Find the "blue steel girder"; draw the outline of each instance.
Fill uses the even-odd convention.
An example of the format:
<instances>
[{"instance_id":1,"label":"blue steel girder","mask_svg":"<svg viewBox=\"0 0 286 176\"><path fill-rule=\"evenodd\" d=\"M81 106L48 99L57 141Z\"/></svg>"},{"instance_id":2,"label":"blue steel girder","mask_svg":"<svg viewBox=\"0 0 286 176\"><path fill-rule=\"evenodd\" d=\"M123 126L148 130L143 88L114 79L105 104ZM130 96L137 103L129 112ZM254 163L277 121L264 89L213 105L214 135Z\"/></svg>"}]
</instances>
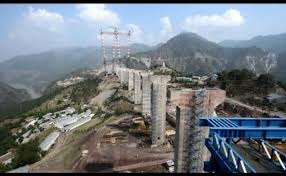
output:
<instances>
[{"instance_id":1,"label":"blue steel girder","mask_svg":"<svg viewBox=\"0 0 286 176\"><path fill-rule=\"evenodd\" d=\"M221 171L228 173L240 173L238 172L247 173L254 173L256 172L254 168L241 157L224 139L217 134L215 132L212 137L207 139L206 142L206 146L211 153L212 155L211 159L213 159L217 162L219 166Z\"/></svg>"},{"instance_id":2,"label":"blue steel girder","mask_svg":"<svg viewBox=\"0 0 286 176\"><path fill-rule=\"evenodd\" d=\"M229 128L215 127L211 127L210 130L210 135L212 135L212 133L216 133L225 138L244 138L263 139L281 139L286 137L285 135L286 133L286 128L283 129L279 128L245 128L241 127Z\"/></svg>"},{"instance_id":3,"label":"blue steel girder","mask_svg":"<svg viewBox=\"0 0 286 176\"><path fill-rule=\"evenodd\" d=\"M278 127L282 128L283 126L285 129L286 125L286 118L263 118L243 117L201 117L200 120L200 126L220 127Z\"/></svg>"},{"instance_id":4,"label":"blue steel girder","mask_svg":"<svg viewBox=\"0 0 286 176\"><path fill-rule=\"evenodd\" d=\"M259 138L266 139L280 139L286 137L286 119L282 118L247 118L243 117L239 118L235 117L231 118L219 117L200 117L200 126L210 126L210 135L216 133L220 136L226 138L251 138L255 139Z\"/></svg>"},{"instance_id":5,"label":"blue steel girder","mask_svg":"<svg viewBox=\"0 0 286 176\"><path fill-rule=\"evenodd\" d=\"M261 139L256 140L252 139L249 139L253 142L258 143L259 147L258 148L259 151L264 150L264 152L261 152L261 153L274 163L275 163L280 166L283 170L285 173L286 171L286 165L285 167L286 161L286 154L284 153L280 150L274 146L272 145L267 141L265 141Z\"/></svg>"}]
</instances>

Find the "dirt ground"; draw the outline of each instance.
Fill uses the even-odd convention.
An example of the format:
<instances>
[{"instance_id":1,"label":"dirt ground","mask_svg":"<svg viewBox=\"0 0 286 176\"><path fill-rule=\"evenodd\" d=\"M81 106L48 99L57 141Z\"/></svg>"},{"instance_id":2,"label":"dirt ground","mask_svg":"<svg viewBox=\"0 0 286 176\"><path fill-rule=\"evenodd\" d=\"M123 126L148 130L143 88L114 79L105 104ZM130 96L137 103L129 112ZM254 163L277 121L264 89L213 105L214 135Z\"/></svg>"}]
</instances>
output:
<instances>
[{"instance_id":1,"label":"dirt ground","mask_svg":"<svg viewBox=\"0 0 286 176\"><path fill-rule=\"evenodd\" d=\"M141 139L136 136L128 134L128 140L126 143L106 144L101 143L100 147L96 147L103 135L108 133L113 126L112 125L116 124L133 116L129 114L125 114L117 117L113 120L102 125L97 130L78 138L71 140L72 133L62 134L53 148L42 160L30 166L32 172L118 172L124 170L132 169L147 166L159 165L168 160L174 158L173 148L164 147L160 148L137 148L135 143ZM88 150L88 156L82 156L82 150Z\"/></svg>"},{"instance_id":2,"label":"dirt ground","mask_svg":"<svg viewBox=\"0 0 286 176\"><path fill-rule=\"evenodd\" d=\"M169 172L166 167L161 164L162 165L158 165L147 167L141 168L130 170L132 174L133 173L169 173Z\"/></svg>"},{"instance_id":3,"label":"dirt ground","mask_svg":"<svg viewBox=\"0 0 286 176\"><path fill-rule=\"evenodd\" d=\"M83 133L73 131L73 132L61 134L55 145L45 157L40 161L30 166L30 171L33 172L119 172L130 169L134 169L142 167L150 167L155 165L159 165L170 159L174 159L174 155L172 146L166 146L159 148L141 147L137 149L137 143L142 141L142 138L146 138L128 131L129 127L118 129L116 130L122 130L126 135L125 140L114 143L116 144L102 143L98 146L103 136L108 133L120 122L137 116L131 113L129 114L125 114L118 116L114 116L100 124L95 126L93 130ZM102 105L103 102L114 93L114 87L118 87L119 84L112 80L101 82L100 89L105 90L95 97L93 101ZM82 153L85 150L89 152L83 157Z\"/></svg>"},{"instance_id":4,"label":"dirt ground","mask_svg":"<svg viewBox=\"0 0 286 176\"><path fill-rule=\"evenodd\" d=\"M73 169L76 172L100 172L104 171L109 172L113 172L116 170L120 170L119 167L123 166L127 166L134 167L134 164L139 163L139 166L145 162L154 161L158 160L158 162L166 161L169 159L173 159L173 149L165 147L160 149L153 148L137 148L136 145L132 145L136 141L136 137L128 134L128 140L126 143L106 144L101 143L100 147L97 147L98 142L99 143L102 136L110 131L111 126L105 126L100 129L94 134L89 137L86 142L82 144L81 150L88 150L89 154L86 156L81 158L74 164ZM112 123L115 124L129 117L128 116Z\"/></svg>"}]
</instances>

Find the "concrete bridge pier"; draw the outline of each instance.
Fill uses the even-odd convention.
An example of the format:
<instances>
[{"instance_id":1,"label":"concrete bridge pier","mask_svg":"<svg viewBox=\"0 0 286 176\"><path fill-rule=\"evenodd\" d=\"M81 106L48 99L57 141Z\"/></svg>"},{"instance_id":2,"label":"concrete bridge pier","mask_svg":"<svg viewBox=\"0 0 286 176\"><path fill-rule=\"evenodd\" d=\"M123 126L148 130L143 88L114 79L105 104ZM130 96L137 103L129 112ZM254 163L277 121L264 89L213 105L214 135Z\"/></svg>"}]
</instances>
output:
<instances>
[{"instance_id":1,"label":"concrete bridge pier","mask_svg":"<svg viewBox=\"0 0 286 176\"><path fill-rule=\"evenodd\" d=\"M225 98L225 91L218 89L202 89L198 90L186 89L182 89L178 96L177 102L176 113L176 125L175 148L175 172L194 173L199 173L203 172L204 165L204 161L209 160L210 156L209 152L205 146L205 139L208 137L209 131L207 127L199 127L199 117L206 116L212 116L215 110L215 107L222 103Z\"/></svg>"}]
</instances>

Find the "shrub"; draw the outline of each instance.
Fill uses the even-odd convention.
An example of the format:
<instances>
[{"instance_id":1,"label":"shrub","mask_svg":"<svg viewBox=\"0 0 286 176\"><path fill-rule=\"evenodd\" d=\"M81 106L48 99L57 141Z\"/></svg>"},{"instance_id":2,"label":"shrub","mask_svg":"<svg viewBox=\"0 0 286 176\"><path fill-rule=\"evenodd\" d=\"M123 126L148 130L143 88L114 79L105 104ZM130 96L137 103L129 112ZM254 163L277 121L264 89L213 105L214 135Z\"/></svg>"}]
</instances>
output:
<instances>
[{"instance_id":1,"label":"shrub","mask_svg":"<svg viewBox=\"0 0 286 176\"><path fill-rule=\"evenodd\" d=\"M0 173L4 173L8 171L9 169L7 166L1 163L0 164Z\"/></svg>"},{"instance_id":2,"label":"shrub","mask_svg":"<svg viewBox=\"0 0 286 176\"><path fill-rule=\"evenodd\" d=\"M128 112L132 111L133 109L133 108L131 104L125 101L119 101L117 106L115 106L114 111L115 114L118 115Z\"/></svg>"},{"instance_id":3,"label":"shrub","mask_svg":"<svg viewBox=\"0 0 286 176\"><path fill-rule=\"evenodd\" d=\"M20 167L25 165L34 163L40 160L40 152L39 143L37 139L34 140L29 142L18 146L16 149L16 152L15 157L12 161L13 168L15 168Z\"/></svg>"}]
</instances>

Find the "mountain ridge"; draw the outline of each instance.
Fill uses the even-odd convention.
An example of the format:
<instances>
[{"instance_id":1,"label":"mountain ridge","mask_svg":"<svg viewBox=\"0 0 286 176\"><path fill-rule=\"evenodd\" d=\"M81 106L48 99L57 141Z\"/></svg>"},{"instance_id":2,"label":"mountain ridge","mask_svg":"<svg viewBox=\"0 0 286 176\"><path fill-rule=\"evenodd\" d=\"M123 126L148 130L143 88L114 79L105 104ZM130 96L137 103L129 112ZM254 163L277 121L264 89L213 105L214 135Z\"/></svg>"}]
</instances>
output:
<instances>
[{"instance_id":1,"label":"mountain ridge","mask_svg":"<svg viewBox=\"0 0 286 176\"><path fill-rule=\"evenodd\" d=\"M6 111L7 109L12 107L20 103L30 99L31 98L27 91L23 89L16 89L13 87L12 87L9 85L2 82L0 82L0 112Z\"/></svg>"},{"instance_id":2,"label":"mountain ridge","mask_svg":"<svg viewBox=\"0 0 286 176\"><path fill-rule=\"evenodd\" d=\"M280 34L262 35L264 36L260 35L256 36L248 40L225 40L218 43L220 45L226 47L245 47L256 46L260 48L269 52L280 53L285 52L286 50L285 45L286 47L286 33L280 33Z\"/></svg>"},{"instance_id":3,"label":"mountain ridge","mask_svg":"<svg viewBox=\"0 0 286 176\"><path fill-rule=\"evenodd\" d=\"M0 81L4 82L17 88L24 88L28 90L28 92L34 92L34 96L31 98L36 98L40 96L44 91L47 86L53 81L62 77L66 74L75 71L79 69L88 68L96 68L102 65L101 54L101 48L98 46L90 46L86 47L66 47L33 54L26 55L16 56L10 59L4 61L0 63ZM135 43L130 46L130 52L140 52L152 49L152 47L147 45L138 43ZM121 52L121 56L127 54L125 50Z\"/></svg>"},{"instance_id":4,"label":"mountain ridge","mask_svg":"<svg viewBox=\"0 0 286 176\"><path fill-rule=\"evenodd\" d=\"M253 71L258 74L270 72L277 67L278 59L279 61L277 54L270 53L263 50L255 46L240 48L223 47L216 43L208 40L194 33L185 32L177 35L169 40L164 44L155 50L145 52L137 53L132 56L143 57L151 57L153 65L156 64L158 60L164 60L168 66L184 74L209 75L217 72L223 70L233 69L240 68L246 68Z\"/></svg>"}]
</instances>

